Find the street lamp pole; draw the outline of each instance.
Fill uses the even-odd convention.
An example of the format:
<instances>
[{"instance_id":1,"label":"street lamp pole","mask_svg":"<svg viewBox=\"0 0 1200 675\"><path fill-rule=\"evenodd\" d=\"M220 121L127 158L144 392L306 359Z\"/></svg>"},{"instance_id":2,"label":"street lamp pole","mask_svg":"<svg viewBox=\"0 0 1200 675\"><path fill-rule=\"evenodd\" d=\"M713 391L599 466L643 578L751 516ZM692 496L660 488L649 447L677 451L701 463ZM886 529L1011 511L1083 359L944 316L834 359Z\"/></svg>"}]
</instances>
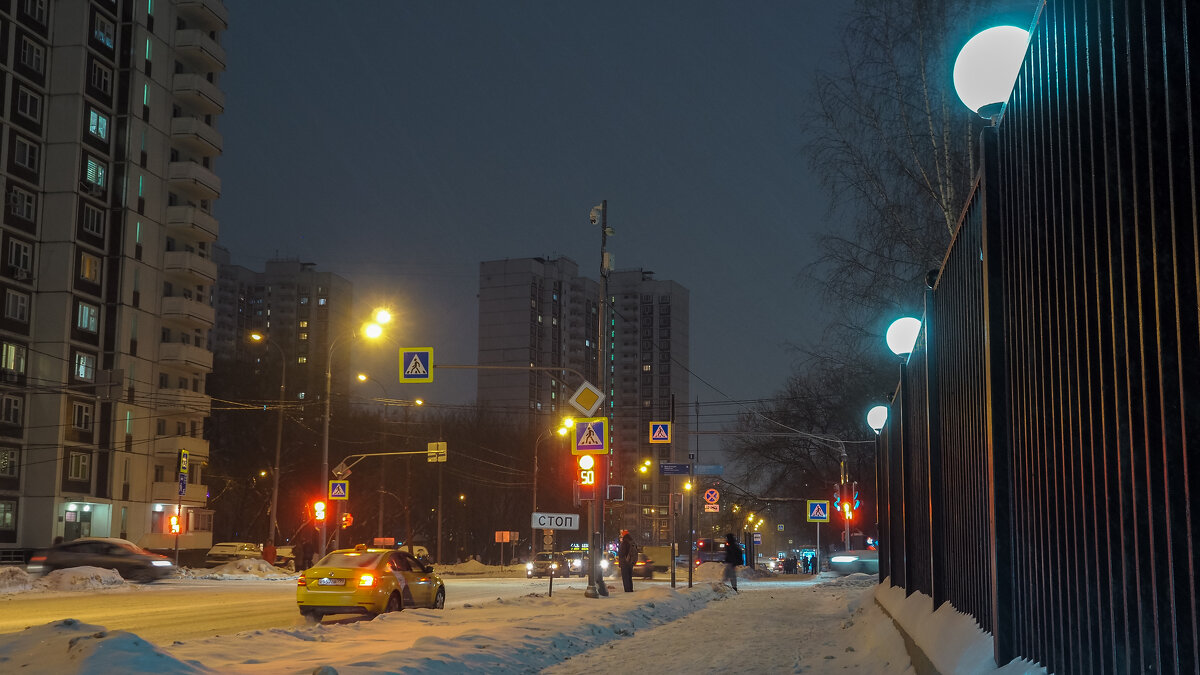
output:
<instances>
[{"instance_id":1,"label":"street lamp pole","mask_svg":"<svg viewBox=\"0 0 1200 675\"><path fill-rule=\"evenodd\" d=\"M329 468L329 449L331 402L332 360L333 350L343 336L337 336L330 344L327 353L325 376L323 426L322 435L322 454L320 474L321 478L320 487L324 492L328 484ZM320 522L320 539L318 547L318 555L323 558L326 552L328 517Z\"/></svg>"},{"instance_id":2,"label":"street lamp pole","mask_svg":"<svg viewBox=\"0 0 1200 675\"><path fill-rule=\"evenodd\" d=\"M286 396L286 357L281 347L260 333L253 333L250 338L256 342L264 342L279 351L281 375L278 399L278 409L273 471L272 472L272 492L269 519L269 532L267 540L271 545L275 543L278 516L277 516L279 488L284 407Z\"/></svg>"}]
</instances>

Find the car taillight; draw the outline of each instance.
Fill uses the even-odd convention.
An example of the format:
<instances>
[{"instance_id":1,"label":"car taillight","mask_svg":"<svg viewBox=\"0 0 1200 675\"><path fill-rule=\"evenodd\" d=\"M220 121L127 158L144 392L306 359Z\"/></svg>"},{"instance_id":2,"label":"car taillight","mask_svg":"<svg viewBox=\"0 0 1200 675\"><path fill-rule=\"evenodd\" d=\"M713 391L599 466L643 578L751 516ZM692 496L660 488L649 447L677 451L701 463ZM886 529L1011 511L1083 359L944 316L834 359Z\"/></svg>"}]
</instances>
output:
<instances>
[{"instance_id":1,"label":"car taillight","mask_svg":"<svg viewBox=\"0 0 1200 675\"><path fill-rule=\"evenodd\" d=\"M305 574L301 574L298 578L297 582L298 586L307 586Z\"/></svg>"},{"instance_id":2,"label":"car taillight","mask_svg":"<svg viewBox=\"0 0 1200 675\"><path fill-rule=\"evenodd\" d=\"M375 577L370 574L363 574L360 578L359 587L371 587L375 585Z\"/></svg>"},{"instance_id":3,"label":"car taillight","mask_svg":"<svg viewBox=\"0 0 1200 675\"><path fill-rule=\"evenodd\" d=\"M30 558L30 563L39 562L43 562L46 560L46 556L42 555L37 555Z\"/></svg>"}]
</instances>

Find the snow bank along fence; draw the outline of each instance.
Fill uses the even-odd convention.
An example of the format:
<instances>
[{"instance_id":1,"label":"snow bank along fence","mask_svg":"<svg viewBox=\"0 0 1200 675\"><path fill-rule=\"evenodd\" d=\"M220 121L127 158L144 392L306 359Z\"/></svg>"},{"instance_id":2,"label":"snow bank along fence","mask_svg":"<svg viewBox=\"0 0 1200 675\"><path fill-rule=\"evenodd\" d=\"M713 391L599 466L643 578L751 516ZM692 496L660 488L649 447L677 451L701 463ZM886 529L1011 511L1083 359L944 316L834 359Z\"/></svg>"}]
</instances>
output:
<instances>
[{"instance_id":1,"label":"snow bank along fence","mask_svg":"<svg viewBox=\"0 0 1200 675\"><path fill-rule=\"evenodd\" d=\"M1200 669L1196 580L1200 442L1200 320L1198 316L1200 164L1200 8L1189 0L1051 0L1043 4L1020 75L1001 122L982 134L980 172L948 253L926 296L923 336L902 369L888 425L879 436L878 473L882 579L972 615L993 636L997 663L1024 656L1057 673L1193 673Z\"/></svg>"}]
</instances>

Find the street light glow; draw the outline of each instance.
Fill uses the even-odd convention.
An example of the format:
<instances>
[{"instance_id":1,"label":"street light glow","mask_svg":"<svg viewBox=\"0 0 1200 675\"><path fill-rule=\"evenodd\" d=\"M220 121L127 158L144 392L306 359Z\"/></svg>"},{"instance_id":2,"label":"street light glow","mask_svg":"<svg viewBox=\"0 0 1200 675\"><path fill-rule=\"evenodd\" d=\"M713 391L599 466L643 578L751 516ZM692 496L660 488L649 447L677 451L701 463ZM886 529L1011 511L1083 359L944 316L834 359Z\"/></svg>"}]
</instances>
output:
<instances>
[{"instance_id":1,"label":"street light glow","mask_svg":"<svg viewBox=\"0 0 1200 675\"><path fill-rule=\"evenodd\" d=\"M887 406L881 405L877 405L870 409L867 414L867 420L868 426L874 430L878 434L885 425L887 421L889 411Z\"/></svg>"},{"instance_id":2,"label":"street light glow","mask_svg":"<svg viewBox=\"0 0 1200 675\"><path fill-rule=\"evenodd\" d=\"M390 311L385 308L378 308L374 314L374 321L378 324L386 324L390 322L392 318Z\"/></svg>"},{"instance_id":3,"label":"street light glow","mask_svg":"<svg viewBox=\"0 0 1200 675\"><path fill-rule=\"evenodd\" d=\"M911 317L903 317L893 322L889 327L886 334L886 341L889 348L898 356L905 356L912 353L921 330L921 320Z\"/></svg>"},{"instance_id":4,"label":"street light glow","mask_svg":"<svg viewBox=\"0 0 1200 675\"><path fill-rule=\"evenodd\" d=\"M379 323L369 322L364 324L362 332L365 337L372 339L376 339L382 335L383 329Z\"/></svg>"},{"instance_id":5,"label":"street light glow","mask_svg":"<svg viewBox=\"0 0 1200 675\"><path fill-rule=\"evenodd\" d=\"M997 26L985 30L972 37L963 47L956 59L953 70L953 83L958 96L967 107L984 117L992 117L987 109L1003 104L1008 100L1022 65L1029 41L1029 32L1014 26Z\"/></svg>"}]
</instances>

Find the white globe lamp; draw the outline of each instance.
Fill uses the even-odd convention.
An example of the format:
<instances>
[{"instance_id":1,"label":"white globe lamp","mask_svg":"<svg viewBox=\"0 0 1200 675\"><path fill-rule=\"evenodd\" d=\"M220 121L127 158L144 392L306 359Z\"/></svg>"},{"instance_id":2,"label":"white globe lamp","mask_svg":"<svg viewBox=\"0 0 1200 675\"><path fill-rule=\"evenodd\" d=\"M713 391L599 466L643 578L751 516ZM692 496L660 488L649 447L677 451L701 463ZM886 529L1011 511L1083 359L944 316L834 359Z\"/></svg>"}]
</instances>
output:
<instances>
[{"instance_id":1,"label":"white globe lamp","mask_svg":"<svg viewBox=\"0 0 1200 675\"><path fill-rule=\"evenodd\" d=\"M986 118L996 119L1010 95L1019 73L1028 45L1029 35L1026 30L1012 26L996 26L978 33L964 45L956 59L953 70L953 83L959 97L968 108Z\"/></svg>"},{"instance_id":2,"label":"white globe lamp","mask_svg":"<svg viewBox=\"0 0 1200 675\"><path fill-rule=\"evenodd\" d=\"M886 424L889 410L887 406L882 405L878 405L871 408L867 413L867 420L868 426L874 430L878 434Z\"/></svg>"},{"instance_id":3,"label":"white globe lamp","mask_svg":"<svg viewBox=\"0 0 1200 675\"><path fill-rule=\"evenodd\" d=\"M893 322L889 327L886 333L886 341L889 349L899 356L905 356L912 353L921 330L921 321L912 317L903 317Z\"/></svg>"}]
</instances>

